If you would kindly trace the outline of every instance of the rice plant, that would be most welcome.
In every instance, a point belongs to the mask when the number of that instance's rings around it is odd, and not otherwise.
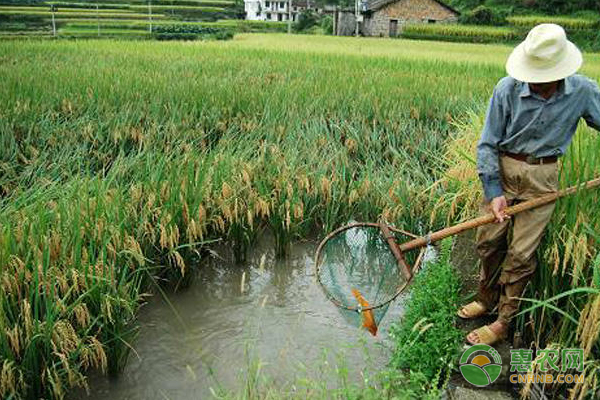
[[[530,15],[515,15],[507,17],[507,20],[511,25],[523,28],[530,29],[536,25],[544,23],[553,23],[558,24],[569,30],[593,29],[599,27],[600,19],[579,18],[567,16],[560,16],[552,15],[554,16]]]
[[[418,24],[408,24],[402,27],[402,36],[414,39],[424,39],[451,40],[453,39],[461,41],[482,42],[508,42],[515,41],[521,38],[521,33],[510,27],[474,26],[454,24],[426,24],[420,23]]]

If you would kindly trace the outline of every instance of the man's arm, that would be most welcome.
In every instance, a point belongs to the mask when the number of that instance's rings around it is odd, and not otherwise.
[[[587,100],[587,104],[583,116],[588,126],[600,131],[600,90],[597,83],[593,80],[589,80],[590,84],[590,92]]]
[[[504,135],[506,124],[506,117],[505,106],[498,92],[498,87],[496,87],[490,100],[486,115],[481,137],[477,146],[477,168],[480,179],[482,183],[485,197],[488,202],[495,198],[503,196],[503,192],[500,173],[499,162],[499,154],[498,145]]]

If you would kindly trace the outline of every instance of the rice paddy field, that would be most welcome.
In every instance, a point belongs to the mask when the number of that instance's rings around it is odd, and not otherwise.
[[[284,256],[294,240],[322,235],[351,219],[375,220],[381,215],[399,227],[420,235],[472,216],[481,197],[474,164],[474,148],[485,107],[511,48],[506,46],[318,36],[242,34],[227,42],[138,42],[105,40],[0,42],[0,258],[0,395],[4,398],[63,398],[74,387],[85,387],[88,370],[117,373],[125,364],[136,334],[136,312],[156,280],[179,286],[188,284],[198,259],[208,257],[212,244],[226,242],[241,262],[265,228],[274,235],[277,253]],[[597,192],[583,192],[560,201],[539,254],[539,271],[528,289],[517,325],[527,346],[584,347],[586,359],[586,381],[575,386],[553,388],[571,398],[592,398],[597,388],[600,353],[597,338],[600,327],[600,215]],[[561,185],[568,186],[600,173],[600,136],[582,125],[572,147],[561,163]],[[582,72],[597,80],[600,76],[600,55],[587,52]]]

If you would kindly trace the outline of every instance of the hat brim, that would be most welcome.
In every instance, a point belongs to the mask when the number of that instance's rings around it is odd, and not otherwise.
[[[543,83],[557,81],[565,78],[577,72],[582,65],[583,59],[581,52],[572,42],[567,41],[567,54],[562,61],[550,68],[546,68],[542,69],[531,64],[526,56],[524,52],[524,42],[518,45],[511,53],[506,63],[506,72],[512,77],[519,81],[531,83]]]

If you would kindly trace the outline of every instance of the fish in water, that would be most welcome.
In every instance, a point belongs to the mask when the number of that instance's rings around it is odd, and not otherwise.
[[[365,311],[361,311],[363,322],[363,326],[375,337],[377,333],[377,325],[375,321],[373,311],[371,310],[367,310]],[[352,289],[352,293],[359,303],[362,308],[366,308],[370,307],[369,303],[366,300],[356,288]]]

